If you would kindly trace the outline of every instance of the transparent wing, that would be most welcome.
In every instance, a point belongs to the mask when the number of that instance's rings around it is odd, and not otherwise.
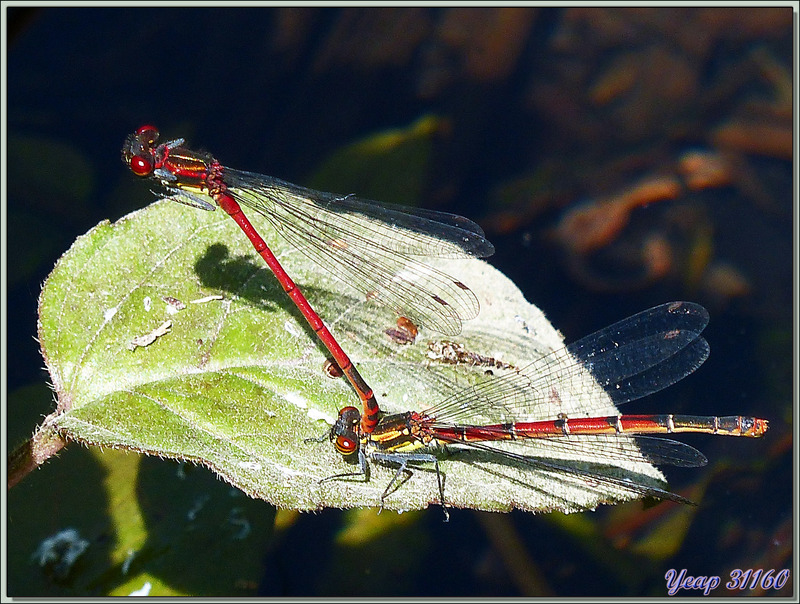
[[[542,356],[518,371],[489,379],[462,390],[426,411],[426,415],[442,423],[478,425],[516,421],[536,421],[556,418],[562,413],[574,413],[578,404],[582,416],[609,414],[609,399],[617,405],[657,392],[679,381],[697,369],[707,358],[709,351],[708,344],[699,334],[708,323],[708,313],[701,305],[687,302],[674,302],[664,304],[639,313],[596,332],[570,345]],[[575,405],[568,405],[567,397],[574,399]]]
[[[494,252],[479,226],[464,218],[439,212],[387,206],[349,196],[344,198],[304,188],[261,175],[226,169],[225,176],[229,192],[242,206],[253,209],[268,219],[276,230],[314,262],[370,299],[374,299],[417,324],[447,335],[460,334],[462,321],[472,319],[479,313],[479,304],[474,294],[466,285],[421,261],[421,257],[449,257],[453,258],[484,257]]]

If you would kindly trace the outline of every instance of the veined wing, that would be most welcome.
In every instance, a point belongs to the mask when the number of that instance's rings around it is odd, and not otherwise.
[[[273,226],[310,259],[370,299],[374,299],[417,324],[447,335],[460,334],[462,322],[478,315],[479,304],[474,294],[465,284],[422,262],[421,257],[482,257],[493,253],[493,248],[477,225],[464,218],[444,213],[406,208],[392,208],[352,197],[342,198],[250,173],[226,169],[229,192],[242,205],[254,210],[269,220]]]

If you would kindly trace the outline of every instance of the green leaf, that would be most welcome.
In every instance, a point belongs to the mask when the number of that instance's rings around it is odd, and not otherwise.
[[[244,492],[281,507],[301,509],[376,506],[397,469],[371,462],[370,479],[321,479],[358,469],[340,457],[328,442],[306,442],[308,438],[325,437],[340,408],[359,402],[347,383],[324,373],[325,350],[234,222],[221,211],[204,212],[162,200],[113,224],[102,223],[76,241],[48,278],[40,299],[40,342],[58,401],[57,428],[68,439],[204,464]],[[318,269],[271,231],[265,219],[250,217],[375,391],[382,409],[390,413],[427,408],[461,388],[514,371],[453,363],[428,357],[428,344],[442,339],[422,327],[414,345],[394,343],[386,334],[397,318]],[[573,511],[637,496],[630,490],[559,476],[485,452],[470,450],[441,454],[446,499],[450,505],[491,510],[525,509]],[[436,260],[432,264],[471,286],[481,302],[481,312],[454,341],[470,351],[520,367],[564,344],[537,308],[527,303],[512,282],[482,260]],[[434,472],[416,467],[408,478],[386,497],[385,507],[397,510],[419,509],[440,501]],[[608,473],[652,485],[662,485],[663,476],[643,461],[613,464]],[[560,392],[559,408],[578,416],[593,382],[585,375],[574,378],[574,392]],[[564,464],[611,464],[592,450],[588,439],[586,450]],[[554,456],[548,441],[526,445],[527,454]],[[148,345],[132,346],[137,337],[158,333]],[[607,415],[616,412],[609,401]]]

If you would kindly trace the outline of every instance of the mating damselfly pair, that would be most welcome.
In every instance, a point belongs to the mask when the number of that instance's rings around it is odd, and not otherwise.
[[[701,452],[681,442],[647,435],[684,432],[756,437],[767,431],[767,420],[741,416],[719,417],[672,415],[592,415],[592,409],[607,409],[608,399],[618,405],[652,394],[680,380],[698,368],[708,356],[708,345],[700,334],[710,319],[704,307],[684,301],[664,304],[625,319],[561,349],[531,360],[528,365],[502,376],[489,376],[482,382],[455,393],[426,410],[387,414],[379,408],[372,390],[245,215],[242,207],[255,211],[315,263],[370,299],[385,305],[414,325],[451,336],[459,334],[462,322],[478,316],[479,300],[466,284],[425,263],[425,258],[482,258],[494,253],[479,225],[457,215],[403,207],[388,207],[350,195],[340,196],[300,187],[274,178],[224,167],[210,154],[187,149],[182,138],[160,143],[157,129],[145,125],[127,138],[122,158],[135,174],[158,181],[176,201],[209,211],[219,206],[235,220],[309,323],[361,399],[361,408],[343,407],[328,436],[340,453],[356,460],[358,472],[334,473],[323,482],[368,476],[368,460],[398,468],[380,498],[381,507],[411,465],[430,464],[435,470],[439,499],[447,514],[447,496],[438,456],[441,445],[499,456],[514,464],[580,483],[618,487],[637,495],[686,502],[683,497],[650,485],[574,463],[586,444],[613,466],[616,461],[645,459],[656,464],[698,466],[707,463]],[[581,418],[558,411],[559,396],[580,373],[590,375],[599,388],[587,393]]]

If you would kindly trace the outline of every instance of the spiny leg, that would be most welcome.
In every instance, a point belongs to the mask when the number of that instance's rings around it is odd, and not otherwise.
[[[408,467],[409,462],[433,463],[437,478],[437,483],[440,497],[440,501],[445,515],[445,522],[449,522],[449,514],[445,500],[444,493],[444,482],[442,474],[440,470],[438,458],[434,454],[420,453],[387,453],[373,452],[369,456],[377,461],[392,464],[399,464],[399,468],[381,496],[381,503],[379,513],[383,508],[385,499],[389,494],[403,472],[408,472],[408,476],[406,479],[412,475],[411,471]]]

